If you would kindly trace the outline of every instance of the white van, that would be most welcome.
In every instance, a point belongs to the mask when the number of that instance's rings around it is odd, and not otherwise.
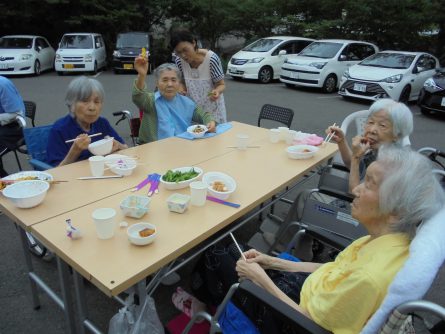
[[[348,67],[356,64],[362,60],[378,52],[378,48],[373,44],[360,41],[329,39],[314,42],[308,46],[297,55],[287,57],[282,66],[280,81],[284,83],[289,87],[294,86],[304,86],[321,88],[325,93],[331,93],[338,89],[340,80],[344,72]]]
[[[60,76],[65,72],[91,72],[96,73],[98,70],[107,66],[107,61],[105,45],[102,35],[95,33],[68,33],[63,36],[59,44],[59,47],[56,52],[55,63],[55,69]]]

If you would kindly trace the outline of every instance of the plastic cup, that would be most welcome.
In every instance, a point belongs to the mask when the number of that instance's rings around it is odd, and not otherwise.
[[[249,137],[248,135],[244,134],[237,134],[236,139],[236,145],[237,149],[244,150],[246,150],[248,145]]]
[[[289,128],[287,127],[278,127],[278,129],[280,132],[280,140],[285,141],[286,141],[286,137],[287,133],[289,130]]]
[[[114,219],[116,215],[116,211],[111,208],[100,208],[93,211],[92,216],[94,223],[95,223],[97,235],[99,239],[108,239],[113,237],[116,223]]]
[[[297,131],[293,130],[288,130],[286,136],[286,143],[289,145],[291,145],[293,142],[297,133]]]
[[[278,143],[280,140],[280,130],[278,129],[270,129],[269,132],[270,137],[270,142],[274,143]]]
[[[204,205],[206,201],[207,191],[208,185],[205,183],[201,181],[194,181],[196,182],[191,182],[189,186],[190,186],[191,198],[190,203],[195,206],[204,206]]]
[[[105,157],[101,156],[93,156],[88,159],[89,160],[90,168],[92,176],[103,176],[104,172],[104,169]]]

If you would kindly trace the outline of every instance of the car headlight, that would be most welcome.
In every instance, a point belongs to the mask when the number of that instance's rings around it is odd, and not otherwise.
[[[427,88],[431,90],[443,90],[443,88],[437,85],[433,78],[430,78],[426,80],[423,86],[425,87],[423,88]]]
[[[116,57],[120,57],[121,55],[119,51],[117,50],[116,49],[113,53],[113,56]]]
[[[247,62],[250,63],[257,63],[261,62],[264,58],[265,57],[259,57],[251,59]]]
[[[346,79],[349,79],[351,77],[349,73],[349,68],[347,68],[344,72],[342,76]]]
[[[322,69],[327,63],[328,62],[313,62],[308,65],[314,67],[318,69]]]
[[[33,55],[31,54],[22,54],[20,58],[20,60],[27,60],[31,59]]]
[[[92,62],[93,58],[92,54],[86,54],[85,57],[85,62]]]
[[[398,75],[391,76],[386,78],[381,81],[385,82],[390,83],[395,83],[400,82],[403,76],[402,74],[398,74]]]
[[[60,54],[56,54],[55,56],[55,60],[57,61],[61,61],[61,57],[62,58]]]

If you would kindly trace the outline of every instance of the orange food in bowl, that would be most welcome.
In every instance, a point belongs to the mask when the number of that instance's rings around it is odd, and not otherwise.
[[[220,181],[214,181],[212,185],[212,189],[219,192],[227,192],[228,190],[224,182]]]
[[[139,236],[142,237],[147,237],[155,233],[155,229],[145,228],[139,231]]]

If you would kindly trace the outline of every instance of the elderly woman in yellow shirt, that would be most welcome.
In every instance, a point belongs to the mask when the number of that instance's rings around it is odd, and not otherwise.
[[[336,257],[334,262],[323,264],[303,262],[294,262],[269,256],[252,249],[244,253],[247,260],[239,259],[235,267],[240,279],[249,279],[307,316],[326,329],[335,333],[358,333],[383,301],[389,285],[407,258],[410,241],[414,236],[418,225],[433,216],[445,204],[445,195],[437,180],[432,173],[429,161],[418,153],[406,149],[384,148],[379,151],[378,159],[368,167],[364,182],[353,189],[355,198],[352,204],[352,216],[360,222],[370,234],[355,241]],[[300,294],[290,293],[284,289],[279,275],[271,279],[269,270],[283,272],[296,277],[302,273],[303,281]],[[279,324],[269,324],[275,331],[280,333]],[[246,313],[250,311],[243,308]]]

